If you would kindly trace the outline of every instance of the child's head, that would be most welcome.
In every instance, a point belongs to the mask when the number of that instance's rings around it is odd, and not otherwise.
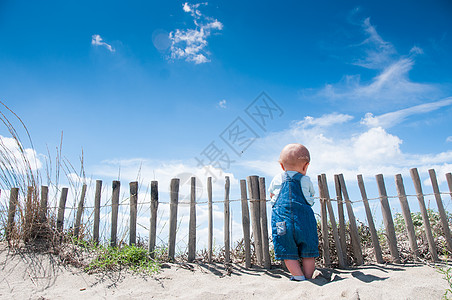
[[[279,161],[283,170],[288,171],[296,171],[305,175],[310,161],[310,155],[308,149],[304,146],[300,144],[295,143],[293,144],[289,144],[285,146],[281,152]]]

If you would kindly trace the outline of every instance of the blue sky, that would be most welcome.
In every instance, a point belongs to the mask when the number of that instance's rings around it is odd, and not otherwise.
[[[76,165],[83,149],[86,175],[90,178],[110,181],[119,177],[125,182],[139,178],[144,185],[156,177],[166,187],[170,178],[182,173],[196,174],[203,183],[208,170],[219,178],[229,174],[238,196],[238,180],[255,173],[269,179],[280,170],[276,160],[283,145],[292,142],[304,143],[311,150],[312,162],[308,172],[315,182],[316,174],[325,173],[331,179],[333,174],[342,173],[352,182],[359,173],[374,185],[374,174],[383,173],[390,181],[397,172],[407,177],[409,168],[418,167],[427,186],[427,170],[435,167],[444,190],[444,173],[452,171],[452,57],[452,4],[448,1],[259,1],[212,1],[204,2],[166,1],[111,1],[107,2],[79,1],[0,1],[0,99],[22,118],[30,132],[40,162],[58,146],[63,131],[63,155]],[[252,119],[252,111],[260,105],[262,113],[267,113],[265,127]],[[233,141],[230,132],[235,128],[247,128],[246,137]],[[216,184],[216,192],[222,198],[221,179]],[[8,138],[8,132],[2,126],[0,136]],[[262,108],[263,103],[270,103],[273,110]],[[206,153],[216,155],[209,163]],[[203,160],[201,166],[195,158]]]

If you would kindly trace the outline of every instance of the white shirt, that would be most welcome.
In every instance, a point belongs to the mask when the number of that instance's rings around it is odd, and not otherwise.
[[[312,183],[309,177],[305,175],[300,178],[300,183],[303,194],[307,200],[308,204],[312,206],[314,202],[313,196],[315,195],[315,191]],[[274,177],[268,189],[269,195],[273,194],[271,202],[273,206],[276,201],[277,197],[281,189],[283,178],[285,172],[282,172]],[[295,171],[287,171],[288,175],[292,177],[298,172]]]

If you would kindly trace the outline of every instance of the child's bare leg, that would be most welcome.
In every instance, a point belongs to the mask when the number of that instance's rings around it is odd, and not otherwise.
[[[306,279],[311,279],[313,274],[315,270],[315,258],[313,257],[304,257],[306,258],[302,258],[303,272]]]
[[[300,266],[300,264],[298,260],[284,260],[285,264],[289,271],[293,276],[303,276],[303,272]]]

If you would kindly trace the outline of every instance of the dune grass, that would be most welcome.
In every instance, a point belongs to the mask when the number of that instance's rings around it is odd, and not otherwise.
[[[0,101],[0,119],[10,137],[0,137],[0,193],[3,193],[3,199],[0,203],[0,241],[7,241],[9,246],[20,252],[22,248],[27,251],[31,248],[35,251],[43,251],[57,255],[62,262],[82,267],[88,272],[102,272],[125,267],[134,271],[151,274],[159,270],[159,255],[154,260],[144,247],[122,245],[118,247],[106,247],[91,243],[83,230],[87,224],[82,224],[79,239],[74,239],[72,230],[58,231],[56,227],[56,217],[54,209],[47,211],[45,220],[40,217],[41,195],[41,183],[45,181],[55,194],[48,197],[57,200],[57,195],[60,191],[60,183],[61,175],[65,176],[64,180],[69,184],[74,192],[79,190],[80,180],[74,180],[72,174],[76,174],[84,182],[86,181],[83,163],[83,150],[80,159],[80,166],[79,170],[62,155],[62,137],[53,159],[49,149],[45,161],[45,173],[40,173],[44,166],[39,159],[34,147],[30,134],[25,124],[7,105]],[[9,196],[11,188],[19,188],[19,194],[17,198],[14,223],[7,229],[8,210],[10,205]],[[22,141],[20,132],[27,138]],[[89,256],[88,260],[81,256]]]

